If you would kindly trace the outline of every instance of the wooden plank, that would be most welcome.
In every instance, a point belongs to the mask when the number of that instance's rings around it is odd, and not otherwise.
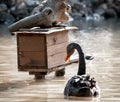
[[[62,53],[55,54],[53,55],[49,55],[48,58],[48,68],[56,67],[57,66],[61,65],[65,63],[65,60],[64,62],[66,52],[62,52]]]
[[[52,67],[48,69],[45,67],[44,67],[40,66],[42,67],[36,66],[32,67],[34,66],[28,66],[30,67],[26,66],[19,66],[19,71],[23,71],[32,72],[31,74],[37,72],[44,72],[48,73],[59,70],[63,68],[66,68],[64,67],[73,63],[78,63],[78,58],[74,59],[72,59],[69,61],[63,64],[56,66]]]
[[[68,42],[64,42],[66,43],[61,43],[56,45],[48,46],[47,49],[47,53],[48,57],[50,55],[52,55],[64,52],[66,51],[66,48],[68,44]]]
[[[44,51],[45,47],[44,42],[45,39],[44,36],[40,36],[33,34],[25,35],[19,34],[21,35],[17,35],[19,36],[18,41],[19,52],[20,51]]]
[[[26,29],[24,28],[19,30],[21,31],[13,32],[11,33],[14,35],[16,35],[21,33],[21,32],[26,34],[26,35],[30,33],[39,34],[41,34],[48,35],[52,33],[56,33],[57,31],[57,33],[63,31],[75,30],[79,29],[76,27],[54,27],[50,28],[46,28],[42,29],[40,28],[32,29],[34,28],[30,29]]]
[[[56,67],[57,66],[66,63],[64,62],[66,51],[66,47],[68,43],[68,31],[62,31],[60,32],[50,34],[52,35],[47,35],[47,52],[48,58],[47,56],[48,62],[48,69],[50,69],[52,67]]]
[[[31,72],[35,73],[33,72],[47,72],[48,70],[49,69],[42,68],[34,69],[36,68],[32,68],[28,67],[30,68],[24,67],[20,68],[19,67],[19,71],[24,71]]]
[[[28,52],[19,52],[19,66],[46,66],[46,62],[45,53],[43,52],[30,52],[26,51]]]
[[[47,46],[50,46],[56,44],[62,43],[68,41],[68,31],[62,31],[58,32],[55,32],[51,34],[45,36],[47,36],[47,37],[46,41],[47,39],[46,43],[47,41]]]

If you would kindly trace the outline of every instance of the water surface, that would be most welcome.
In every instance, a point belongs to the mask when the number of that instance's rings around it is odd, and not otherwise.
[[[87,71],[90,75],[95,77],[101,90],[101,94],[99,98],[76,98],[64,99],[63,91],[66,84],[68,80],[69,79],[77,73],[78,63],[72,64],[66,67],[66,73],[64,77],[56,77],[54,76],[54,72],[51,73],[46,76],[45,80],[37,80],[39,81],[34,80],[34,76],[30,76],[27,72],[18,72],[17,67],[17,63],[16,42],[16,38],[15,36],[11,36],[9,32],[6,30],[6,26],[0,25],[0,102],[69,102],[67,101],[74,102],[78,102],[76,101],[83,102],[119,102],[120,100],[120,31],[119,29],[120,25],[119,21],[115,21],[109,20],[111,21],[95,22],[84,22],[79,21],[77,25],[80,29],[81,30],[74,31],[70,31],[69,34],[70,42],[75,42],[79,43],[82,47],[85,53],[85,55],[92,55],[95,57],[93,61],[87,62]]]

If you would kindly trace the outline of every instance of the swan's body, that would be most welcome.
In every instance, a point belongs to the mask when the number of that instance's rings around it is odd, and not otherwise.
[[[71,78],[68,82],[64,90],[64,94],[66,97],[71,96],[95,96],[99,95],[99,89],[97,85],[96,86],[96,82],[95,79],[90,77],[90,75],[87,75],[86,72],[86,65],[85,61],[84,54],[80,46],[81,45],[79,45],[75,43],[72,43],[68,45],[67,48],[67,54],[66,59],[67,61],[69,57],[73,54],[75,49],[78,51],[79,57],[79,66],[78,70],[77,75]]]

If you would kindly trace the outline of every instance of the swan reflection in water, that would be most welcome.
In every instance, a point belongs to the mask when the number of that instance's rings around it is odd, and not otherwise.
[[[64,90],[64,94],[65,98],[69,97],[70,96],[85,97],[95,97],[99,96],[100,92],[100,90],[96,82],[94,77],[92,77],[88,74],[86,74],[86,66],[84,54],[80,45],[76,43],[70,43],[67,47],[67,53],[65,61],[67,61],[74,52],[75,48],[78,52],[79,56],[79,65],[77,75],[72,77],[67,83],[65,88]]]

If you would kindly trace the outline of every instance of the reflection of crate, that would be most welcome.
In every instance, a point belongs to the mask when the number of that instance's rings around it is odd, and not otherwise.
[[[68,30],[72,28],[68,27],[64,27],[66,28],[60,27],[59,28],[41,29],[32,30],[24,29],[23,29],[20,31],[14,33],[17,35],[17,41],[18,59],[18,70],[21,71],[27,71],[31,74],[36,74],[36,72],[44,72],[45,75],[46,73],[51,71],[54,70],[55,67],[62,65],[65,63],[64,61],[66,49],[66,47],[68,43]]]

